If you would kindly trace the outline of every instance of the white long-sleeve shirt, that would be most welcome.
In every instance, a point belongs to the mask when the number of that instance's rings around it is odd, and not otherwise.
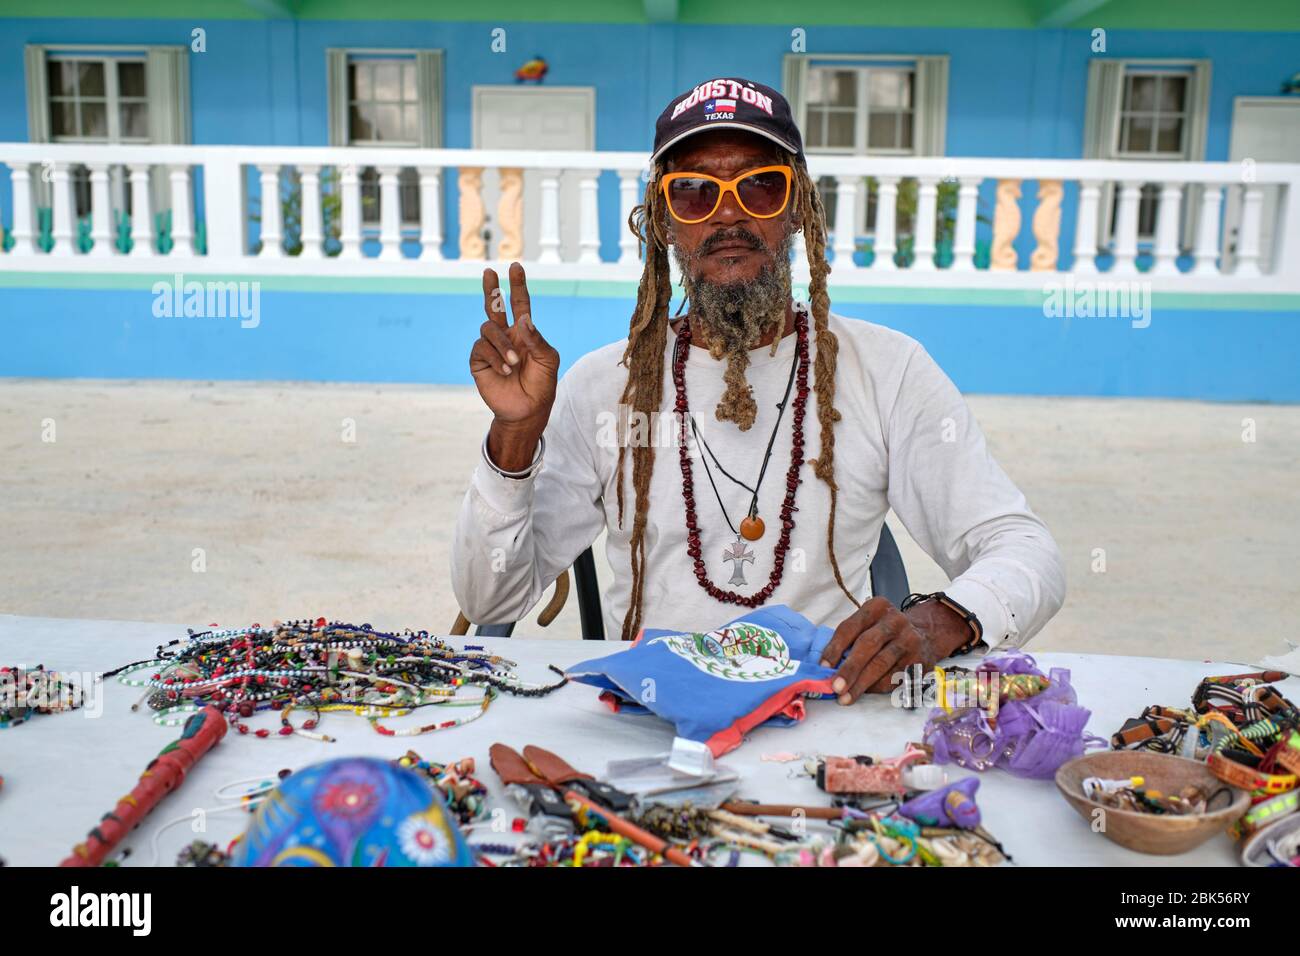
[[[832,315],[829,323],[839,342],[835,405],[843,417],[835,426],[835,475],[839,489],[834,543],[845,582],[860,601],[870,596],[869,567],[886,513],[891,506],[910,534],[952,579],[944,592],[978,616],[988,647],[1022,645],[1054,615],[1064,600],[1065,576],[1059,549],[1024,497],[990,455],[980,428],[955,386],[915,340],[880,325]],[[453,592],[471,621],[497,623],[522,619],[559,575],[605,530],[614,580],[601,599],[608,636],[619,635],[630,600],[629,545],[633,515],[632,454],[626,454],[625,515],[620,528],[617,513],[618,405],[628,371],[619,365],[626,343],[621,341],[585,355],[562,377],[545,435],[544,450],[523,479],[501,475],[485,458],[477,464],[457,523],[451,557]],[[662,422],[647,422],[641,433],[657,444],[645,540],[644,625],[703,632],[739,617],[744,607],[717,601],[699,585],[689,556],[671,374],[675,334],[670,330],[667,344]],[[783,337],[774,356],[767,345],[751,352],[747,374],[758,408],[756,422],[746,433],[713,415],[724,388],[722,363],[692,345],[685,370],[689,408],[708,446],[726,471],[753,487],[789,379],[797,335]],[[794,399],[792,392],[759,495],[758,513],[767,526],[762,538],[748,544],[754,560],[742,566],[747,585],[729,585],[734,565],[722,557],[735,540],[705,473],[700,443],[688,440],[703,556],[711,580],[722,589],[752,595],[769,581],[790,460]],[[783,578],[767,603],[784,603],[816,622],[834,627],[856,609],[835,583],[826,548],[829,490],[804,464]],[[715,483],[735,527],[748,511],[750,493],[722,476],[709,458]],[[815,459],[821,451],[814,390],[804,422],[804,459]],[[815,337],[810,329],[809,354],[816,357]]]

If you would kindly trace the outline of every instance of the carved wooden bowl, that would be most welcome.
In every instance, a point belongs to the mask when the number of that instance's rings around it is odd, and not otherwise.
[[[1139,751],[1111,751],[1085,755],[1065,763],[1056,773],[1055,782],[1062,795],[1090,825],[1098,808],[1105,810],[1103,834],[1112,841],[1136,852],[1165,855],[1183,853],[1195,848],[1216,834],[1224,831],[1250,808],[1250,795],[1245,791],[1230,787],[1232,801],[1224,806],[1225,797],[1220,795],[1210,803],[1213,809],[1203,814],[1183,816],[1144,813],[1107,807],[1084,796],[1082,781],[1089,777],[1120,779],[1139,776],[1144,778],[1147,787],[1175,795],[1188,786],[1198,786],[1210,795],[1225,786],[1204,763],[1180,757]]]

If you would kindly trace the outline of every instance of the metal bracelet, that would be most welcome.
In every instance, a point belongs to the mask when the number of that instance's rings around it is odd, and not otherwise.
[[[522,479],[530,477],[536,472],[543,458],[545,449],[545,436],[539,436],[538,447],[531,464],[525,470],[516,472],[508,471],[501,468],[493,462],[488,452],[487,443],[487,436],[485,435],[481,448],[482,457],[485,463],[495,472],[504,477],[515,479]]]

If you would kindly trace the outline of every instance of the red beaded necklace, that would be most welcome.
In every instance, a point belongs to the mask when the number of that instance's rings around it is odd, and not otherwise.
[[[798,364],[797,388],[792,418],[791,460],[786,480],[786,492],[780,512],[781,532],[774,550],[773,567],[768,583],[753,595],[745,596],[719,588],[710,580],[702,557],[701,538],[696,516],[692,464],[687,445],[687,431],[690,418],[686,391],[685,368],[691,342],[689,317],[683,320],[678,331],[674,354],[673,375],[676,393],[675,409],[680,419],[679,453],[688,542],[688,554],[693,559],[695,576],[701,587],[718,601],[753,608],[766,603],[780,582],[794,524],[795,496],[801,480],[799,473],[803,463],[803,423],[809,391],[808,378],[809,355],[807,318],[804,309],[795,309]],[[727,560],[744,561],[744,540],[739,534]]]

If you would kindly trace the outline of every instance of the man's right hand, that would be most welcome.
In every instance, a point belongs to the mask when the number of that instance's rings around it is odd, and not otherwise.
[[[507,471],[524,471],[532,463],[538,442],[545,428],[556,393],[560,356],[544,339],[533,324],[524,268],[516,261],[509,268],[511,324],[507,318],[498,276],[493,269],[485,269],[483,275],[484,306],[487,318],[470,353],[470,369],[481,397],[495,416],[488,438],[488,454],[498,467]]]

